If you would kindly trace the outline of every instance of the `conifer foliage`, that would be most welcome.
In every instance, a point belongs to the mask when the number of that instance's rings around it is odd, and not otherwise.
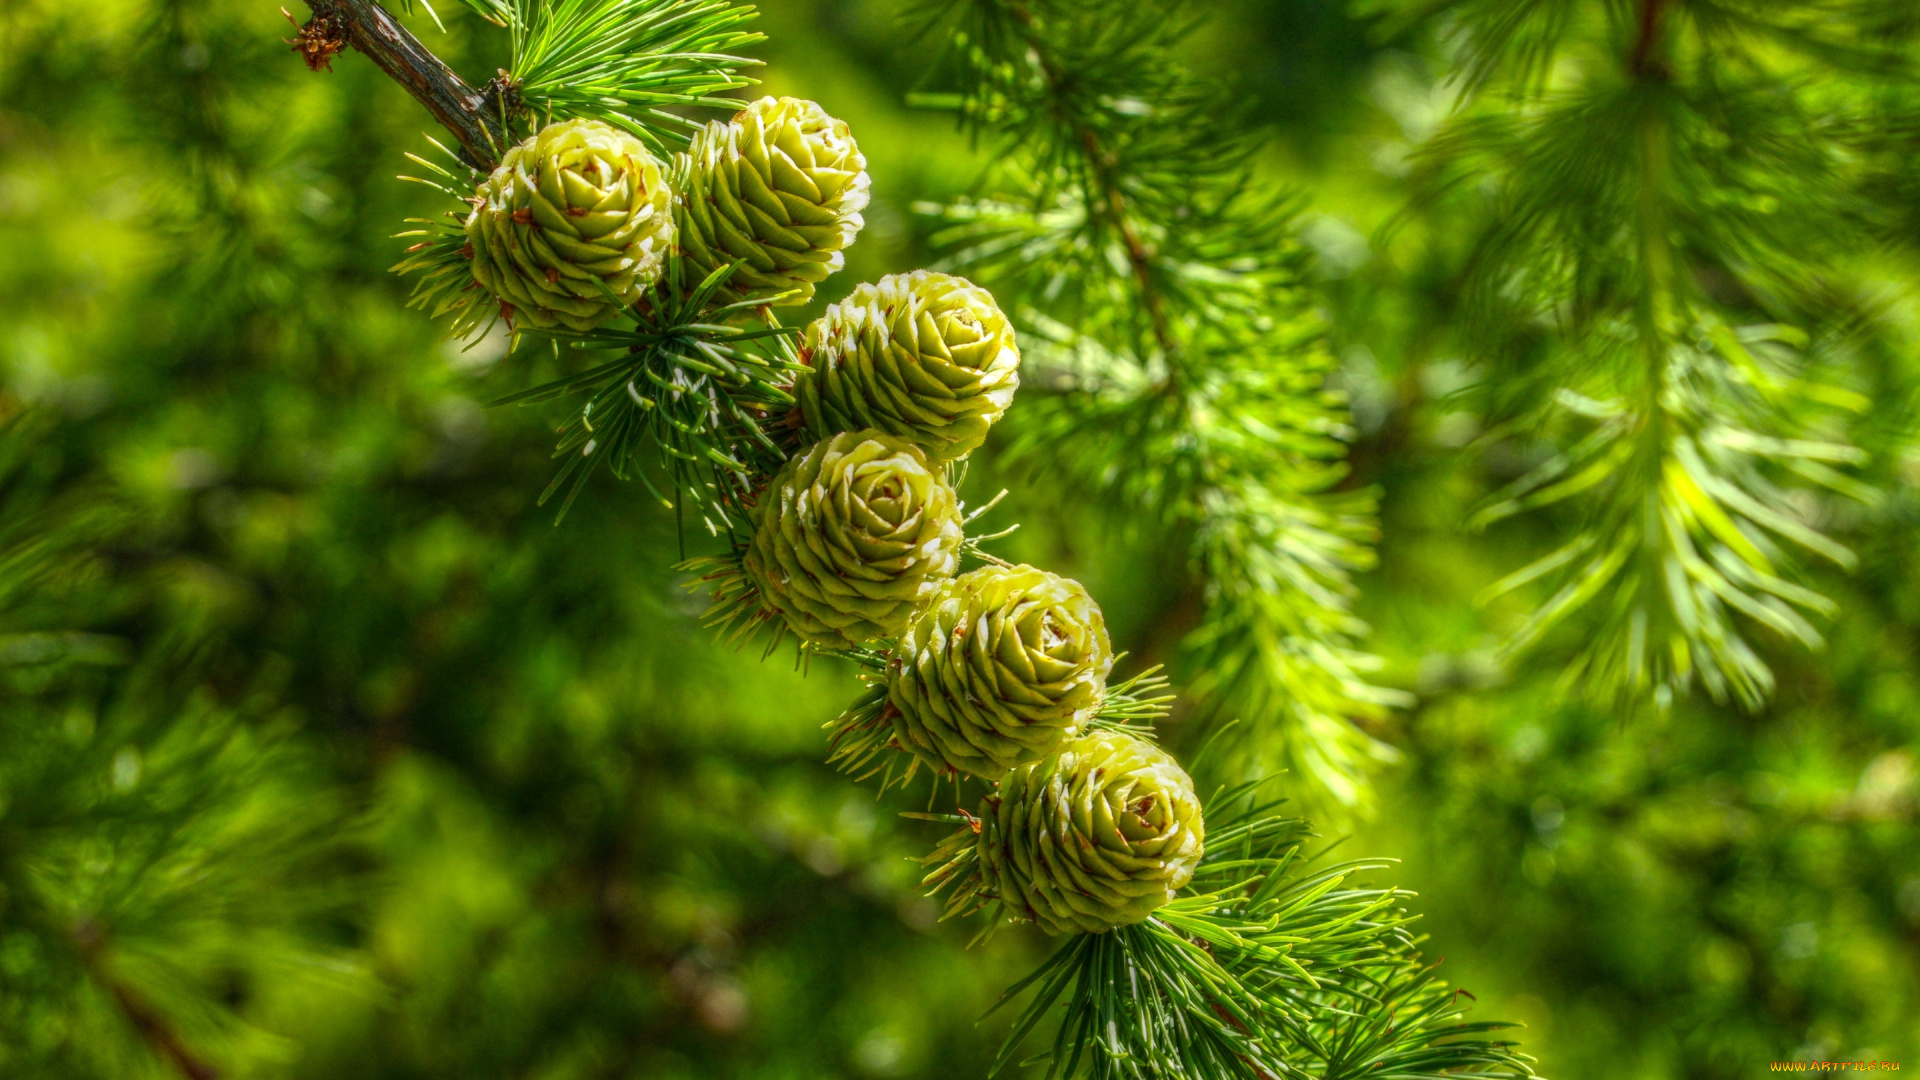
[[[320,930],[350,896],[353,876],[342,856],[341,795],[291,742],[288,718],[274,715],[272,685],[250,687],[236,705],[195,687],[201,641],[181,633],[143,642],[102,627],[54,624],[52,618],[75,609],[111,613],[122,621],[158,600],[152,577],[116,568],[111,553],[138,550],[132,508],[84,491],[54,498],[30,462],[46,435],[37,417],[0,416],[0,910],[7,931],[0,971],[0,1072],[12,1075],[147,1075],[156,1058],[183,1077],[217,1077],[216,1062],[277,1052],[277,1038],[212,1003],[268,971],[295,971],[307,986],[364,986],[367,977],[343,954],[322,947]]]
[[[1533,1062],[1437,975],[1442,951],[1559,1075],[1747,1076],[1767,1058],[1910,1058],[1920,974],[1920,684],[1914,439],[1919,16],[1879,0],[772,0],[782,88],[756,86],[757,15],[729,0],[463,0],[464,8],[317,0],[289,43],[272,0],[11,1],[0,21],[0,1077],[57,1080],[958,1076],[1257,1079],[1528,1075]],[[1362,843],[1407,850],[1413,867],[1336,859],[1301,814],[1359,809],[1387,739],[1408,753]],[[1032,491],[1056,542],[1010,541],[985,477]],[[394,184],[390,151],[433,122],[443,143]],[[1386,880],[1424,880],[1437,944]],[[1353,594],[1372,547],[1377,483],[1385,568]],[[1303,218],[1274,175],[1320,185]],[[894,197],[927,192],[910,231]]]
[[[994,146],[1002,165],[986,182],[987,195],[926,210],[940,218],[949,261],[1002,294],[1022,333],[1034,387],[1014,452],[1037,475],[1057,478],[1184,542],[1204,595],[1204,614],[1184,639],[1200,719],[1239,720],[1253,761],[1292,772],[1314,803],[1343,812],[1366,802],[1365,769],[1390,753],[1362,727],[1402,697],[1367,680],[1376,662],[1356,647],[1365,628],[1350,611],[1353,572],[1371,565],[1371,494],[1336,489],[1344,474],[1345,409],[1324,383],[1333,366],[1319,319],[1303,290],[1303,256],[1288,195],[1257,184],[1250,165],[1261,139],[1228,89],[1185,70],[1174,58],[1200,17],[1180,3],[953,0],[918,5],[921,21],[950,40],[949,62],[919,103],[956,110],[963,128]]]
[[[1459,2],[1402,6],[1400,15],[1447,21],[1462,53],[1458,109],[1417,155],[1413,217],[1469,225],[1459,340],[1501,376],[1488,392],[1501,433],[1528,433],[1550,450],[1475,516],[1480,526],[1557,506],[1574,524],[1562,543],[1493,585],[1488,594],[1538,590],[1537,607],[1506,643],[1510,657],[1544,647],[1563,658],[1568,682],[1609,703],[1668,702],[1694,685],[1755,710],[1773,693],[1768,640],[1820,647],[1819,621],[1836,609],[1809,581],[1818,566],[1853,568],[1855,555],[1823,529],[1828,505],[1878,498],[1850,473],[1867,458],[1849,439],[1849,422],[1868,407],[1847,357],[1872,337],[1876,312],[1842,263],[1895,238],[1874,160],[1899,123],[1861,102],[1911,93],[1913,17],[1887,5],[1733,3],[1651,0],[1625,4]],[[1860,96],[1832,92],[1841,83],[1866,89]]]
[[[1307,836],[1255,782],[1203,797],[1177,760],[1153,744],[1151,722],[1166,712],[1158,678],[1108,688],[1114,658],[1096,602],[1076,583],[987,554],[954,493],[967,457],[1016,403],[1026,340],[1061,366],[1093,354],[1097,408],[1055,408],[1029,459],[1071,458],[1110,419],[1143,456],[1123,482],[1142,504],[1194,524],[1219,611],[1202,636],[1217,699],[1282,719],[1262,730],[1314,779],[1350,799],[1353,763],[1366,744],[1343,717],[1387,700],[1357,681],[1344,595],[1365,527],[1354,508],[1318,497],[1337,474],[1338,412],[1318,387],[1326,366],[1308,318],[1286,297],[1292,273],[1282,207],[1239,190],[1243,145],[1203,147],[1178,130],[1209,95],[1165,69],[1132,86],[1152,99],[1114,99],[1119,71],[1168,45],[1159,8],[1100,26],[1070,5],[976,4],[967,48],[967,116],[1033,132],[1021,157],[1033,203],[973,234],[973,265],[1025,214],[1028,270],[1078,284],[1046,312],[1023,290],[1025,335],[988,290],[946,273],[902,274],[856,290],[804,331],[782,325],[774,309],[806,301],[860,231],[869,182],[855,134],[813,102],[766,97],[696,131],[664,169],[648,147],[678,146],[684,130],[608,104],[644,102],[670,70],[707,92],[733,85],[740,57],[634,52],[662,24],[689,38],[724,39],[740,12],[700,0],[468,0],[512,32],[515,56],[544,74],[506,70],[478,100],[478,122],[515,145],[477,170],[430,166],[454,203],[396,270],[419,275],[418,302],[471,336],[500,321],[520,340],[578,353],[626,352],[512,400],[589,395],[560,445],[570,502],[598,459],[645,478],[672,504],[697,508],[728,550],[690,563],[714,594],[713,625],[859,661],[880,674],[835,728],[852,767],[988,784],[979,814],[929,815],[960,827],[930,858],[929,887],[952,889],[951,915],[983,908],[1070,939],[1021,989],[1035,990],[999,1061],[1058,1009],[1047,1075],[1104,1077],[1347,1076],[1405,1057],[1427,1072],[1528,1074],[1525,1057],[1459,1018],[1455,998],[1422,974],[1396,891],[1359,888],[1359,865],[1316,867],[1303,857]],[[1158,170],[1191,154],[1206,183]],[[678,104],[721,104],[690,92]]]

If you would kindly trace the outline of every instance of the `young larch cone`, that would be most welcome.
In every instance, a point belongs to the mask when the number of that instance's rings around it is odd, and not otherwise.
[[[1170,755],[1144,741],[1121,732],[1096,731],[1069,742],[1043,760],[1013,769],[981,804],[977,845],[977,883],[981,891],[1000,899],[1011,913],[1031,919],[1049,934],[1096,933],[1144,921],[1191,880],[1204,851],[1205,825],[1200,802],[1186,773]]]
[[[636,138],[599,120],[579,119],[554,123],[507,151],[501,162],[477,190],[479,204],[465,222],[474,279],[506,305],[517,325],[584,332],[614,317],[658,277],[674,233],[670,192],[661,163]]]
[[[812,298],[815,285],[843,266],[843,252],[864,225],[861,214],[870,196],[864,158],[845,123],[828,115],[814,101],[767,97],[755,101],[724,122],[714,122],[695,135],[687,152],[676,159],[677,212],[680,245],[695,283],[722,265],[739,264],[718,295],[728,301],[759,299],[781,305],[804,304]]]
[[[990,426],[1002,416],[1018,388],[1020,355],[1011,325],[989,292],[962,278],[929,270],[887,276],[877,283],[859,286],[807,328],[802,345],[809,366],[793,388],[805,426],[817,437],[837,431],[872,427],[921,445],[934,460],[957,460],[982,444]]]
[[[1114,659],[1101,610],[1079,583],[1032,567],[986,566],[953,579],[928,598],[903,630],[886,685],[896,743],[939,773],[957,770],[991,781],[1015,766],[1053,753],[1099,706]]]
[[[899,632],[919,604],[956,572],[963,533],[957,495],[917,447],[874,430],[836,435],[813,445],[784,465],[752,508],[753,535],[741,557],[741,569],[756,588],[762,607],[777,612],[803,642],[840,649]]]

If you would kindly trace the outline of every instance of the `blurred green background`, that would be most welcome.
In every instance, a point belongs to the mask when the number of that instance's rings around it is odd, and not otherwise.
[[[280,42],[292,30],[272,0],[10,0],[0,12],[0,757],[0,1076],[177,1077],[210,1060],[234,1077],[981,1077],[1005,1020],[975,1020],[1047,947],[1038,934],[1008,933],[973,951],[914,886],[936,827],[897,818],[917,800],[854,787],[822,764],[825,723],[853,693],[850,673],[827,662],[806,673],[713,644],[680,577],[675,522],[637,487],[598,476],[561,528],[535,505],[560,407],[489,411],[480,404],[533,381],[495,339],[463,352],[402,302],[400,220],[435,206],[425,188],[396,182],[430,122],[406,95],[353,52],[314,75]],[[1350,854],[1399,856],[1446,977],[1478,996],[1477,1018],[1514,1018],[1548,1077],[1741,1077],[1787,1057],[1920,1059],[1920,582],[1911,571],[1920,513],[1910,482],[1913,349],[1885,359],[1885,421],[1863,434],[1886,498],[1832,525],[1864,555],[1859,570],[1820,583],[1843,604],[1824,653],[1776,649],[1779,699],[1758,715],[1695,701],[1629,721],[1556,698],[1552,669],[1501,671],[1490,650],[1514,612],[1473,597],[1539,545],[1524,528],[1468,533],[1465,509],[1512,475],[1485,442],[1461,360],[1429,347],[1445,269],[1389,262],[1371,238],[1406,200],[1404,154],[1444,109],[1432,35],[1389,36],[1336,0],[1231,0],[1192,45],[1205,69],[1238,80],[1275,134],[1266,170],[1298,190],[1356,417],[1355,481],[1382,490],[1381,566],[1361,581],[1385,682],[1419,696],[1378,731],[1403,757],[1377,774],[1378,810],[1322,826]],[[815,98],[854,127],[874,181],[866,232],[820,298],[932,260],[912,204],[968,192],[984,162],[946,120],[904,107],[935,45],[906,34],[888,0],[772,0],[761,5],[765,91]],[[1083,578],[1109,611],[1118,646],[1158,656],[1187,568],[1153,543],[1099,534],[1071,501],[994,469],[991,445],[967,495],[1013,487],[1004,519],[1028,524],[1005,551]],[[475,81],[505,62],[503,34],[447,10],[445,33],[414,17],[424,41]]]

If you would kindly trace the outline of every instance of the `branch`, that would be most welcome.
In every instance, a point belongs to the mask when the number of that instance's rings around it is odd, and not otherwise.
[[[428,49],[375,0],[305,0],[314,15],[292,43],[315,71],[330,64],[332,55],[349,45],[362,52],[421,103],[456,139],[465,163],[485,173],[492,170],[508,140],[502,116],[516,102],[512,84],[501,78],[478,90],[468,84]]]
[[[1629,63],[1631,73],[1636,77],[1659,77],[1665,73],[1657,66],[1654,53],[1659,34],[1663,0],[1642,0],[1638,18],[1638,28]]]
[[[104,928],[90,919],[83,919],[69,935],[87,973],[99,986],[110,994],[124,1017],[157,1054],[164,1058],[189,1080],[218,1080],[222,1074],[217,1068],[197,1056],[161,1014],[147,1005],[133,989],[113,976],[101,955],[105,944]]]
[[[107,987],[126,1018],[158,1053],[190,1080],[217,1080],[222,1075],[215,1067],[198,1058],[194,1054],[159,1014],[150,1009],[124,983],[110,982]]]
[[[1127,250],[1128,260],[1150,320],[1156,341],[1168,361],[1168,382],[1178,379],[1172,361],[1179,351],[1166,319],[1163,300],[1154,282],[1151,255],[1127,214],[1125,196],[1113,176],[1113,159],[1100,142],[1097,133],[1080,118],[1058,106],[1063,81],[1048,44],[1039,32],[1035,18],[1024,2],[1011,4],[1009,10],[1020,27],[1022,40],[1033,52],[1055,103],[1054,113],[1069,126],[1078,139],[1097,188],[1106,205],[1105,210]],[[1089,212],[1099,210],[1096,201]]]

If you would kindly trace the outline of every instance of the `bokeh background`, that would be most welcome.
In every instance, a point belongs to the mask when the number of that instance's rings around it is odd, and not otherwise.
[[[272,0],[12,0],[0,9],[0,728],[0,1076],[179,1077],[204,1059],[233,1076],[400,1078],[981,1077],[1005,1020],[977,1018],[1047,947],[1019,932],[975,949],[914,886],[937,827],[897,817],[914,798],[876,798],[823,766],[824,724],[852,694],[851,674],[827,662],[807,672],[714,644],[674,563],[682,538],[642,488],[599,476],[560,528],[536,505],[560,408],[483,408],[534,378],[495,338],[465,352],[405,303],[396,233],[433,193],[398,181],[430,121],[360,55],[310,74],[280,40],[292,31]],[[1502,669],[1491,650],[1515,612],[1474,597],[1539,545],[1526,528],[1469,532],[1465,510],[1510,477],[1463,387],[1471,364],[1431,345],[1447,304],[1445,258],[1383,251],[1378,230],[1407,203],[1405,152],[1443,116],[1444,42],[1418,27],[1395,34],[1337,0],[1225,0],[1190,44],[1196,64],[1236,82],[1274,134],[1263,170],[1295,189],[1355,418],[1354,483],[1381,491],[1380,565],[1360,582],[1384,682],[1417,697],[1374,732],[1401,752],[1375,775],[1372,813],[1321,820],[1345,854],[1396,856],[1447,978],[1477,996],[1476,1018],[1511,1018],[1551,1078],[1745,1077],[1783,1058],[1920,1060],[1920,621],[1910,348],[1883,357],[1881,411],[1861,433],[1884,497],[1831,524],[1863,555],[1859,569],[1819,583],[1842,603],[1824,651],[1773,649],[1779,696],[1758,714],[1696,700],[1628,719],[1555,695],[1553,670]],[[915,204],[968,192],[985,162],[947,120],[905,107],[937,44],[906,33],[891,0],[767,0],[764,90],[814,98],[854,127],[874,178],[867,228],[822,304],[864,280],[933,261]],[[1187,591],[1178,551],[1113,532],[1065,493],[995,467],[991,443],[967,494],[1013,489],[1002,518],[1026,523],[1004,551],[1082,578],[1102,600],[1120,646],[1161,657]],[[425,41],[475,82],[505,62],[504,34],[447,9],[445,32],[412,18]]]

